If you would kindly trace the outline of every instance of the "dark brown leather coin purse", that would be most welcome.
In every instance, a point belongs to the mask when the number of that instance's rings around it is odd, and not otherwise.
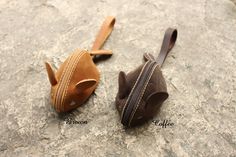
[[[174,45],[177,38],[177,29],[168,28],[165,33],[161,49],[159,55],[156,60],[150,53],[145,53],[144,56],[145,63],[140,66],[126,75],[122,70],[119,74],[119,80],[118,78],[119,87],[118,92],[116,98],[116,106],[120,114],[121,118],[121,123],[125,126],[134,126],[142,124],[152,118],[156,113],[158,109],[161,105],[168,97],[167,89],[165,80],[162,74],[161,67],[168,53]]]

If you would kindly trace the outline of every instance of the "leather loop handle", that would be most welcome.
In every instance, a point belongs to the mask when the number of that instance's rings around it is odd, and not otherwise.
[[[109,36],[111,33],[115,23],[115,17],[109,16],[108,16],[103,23],[100,30],[97,35],[96,38],[96,39],[93,45],[92,50],[93,51],[100,50],[101,48],[104,44],[106,40]],[[103,53],[106,54],[108,53]],[[109,54],[111,54],[110,52]]]
[[[160,66],[161,67],[164,62],[166,57],[171,49],[172,49],[175,44],[177,37],[177,29],[169,28],[168,28],[165,33],[161,48],[160,52],[156,60],[157,62]]]

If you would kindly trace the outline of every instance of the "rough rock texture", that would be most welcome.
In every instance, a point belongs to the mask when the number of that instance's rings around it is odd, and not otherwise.
[[[156,156],[162,157],[189,156],[207,156],[232,157],[236,156],[236,38],[236,0],[222,0],[118,0],[101,0],[97,1],[91,0],[0,0],[0,127],[0,156],[89,156],[145,156],[149,157]],[[147,52],[157,55],[165,29],[170,26],[178,28],[179,33],[178,40],[173,50],[168,57],[162,69],[167,82],[170,97],[163,105],[155,120],[171,120],[175,125],[171,127],[162,128],[151,121],[143,126],[131,129],[124,129],[120,122],[120,118],[115,107],[114,101],[117,91],[117,77],[120,70],[127,72],[142,63],[142,53]],[[115,29],[104,47],[113,50],[114,55],[106,61],[99,62],[98,67],[101,73],[101,82],[98,88],[85,105],[70,113],[58,115],[51,106],[49,100],[50,85],[45,70],[44,61],[50,61],[54,67],[58,67],[75,48],[83,48],[90,49],[96,34],[102,22],[107,15],[114,15],[117,19]],[[87,121],[87,124],[66,124],[66,118],[72,118],[76,121]]]

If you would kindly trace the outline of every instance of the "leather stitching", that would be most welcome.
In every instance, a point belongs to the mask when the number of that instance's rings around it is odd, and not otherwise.
[[[73,66],[73,70],[72,68],[69,78],[69,80],[68,80],[64,90],[65,91],[65,95],[63,95],[63,99],[62,100],[61,105],[63,105],[65,98],[67,95],[69,85],[71,81],[72,76],[76,68],[76,66],[78,63],[80,59],[85,53],[83,50],[79,56],[78,54],[78,56],[74,62]],[[65,106],[63,106],[63,109],[65,109]]]
[[[61,84],[62,80],[64,77],[66,72],[66,68],[63,70],[63,72],[58,82],[58,86],[56,90],[56,93],[54,99],[54,104],[56,109],[58,110],[58,100],[59,102],[58,98],[57,98],[60,91],[62,85]],[[68,61],[65,67],[66,67],[67,67],[70,62],[72,58],[71,56],[68,60]]]
[[[133,93],[135,88],[136,88],[138,80],[140,79],[142,73],[147,65],[149,61],[145,63],[136,81],[127,99],[122,111],[121,116],[123,120],[123,116],[125,115],[123,115],[125,110],[127,107],[128,102],[130,98]]]
[[[153,74],[155,69],[156,69],[157,65],[157,63],[152,70],[152,72],[150,74],[148,79],[145,83],[145,85],[143,89],[142,88],[142,93],[138,99],[139,99],[139,100],[135,108],[135,110],[133,110],[132,114],[131,112],[131,117],[129,121],[129,126],[136,112],[138,107],[139,107],[140,102],[146,90],[148,83],[150,80]]]
[[[58,100],[61,100],[59,101],[58,101],[57,106],[61,111],[61,103],[63,98],[62,95],[64,91],[66,83],[65,85],[64,81],[65,83],[67,79],[68,80],[69,75],[68,74],[70,71],[71,62],[73,65],[73,63],[76,58],[75,56],[76,52],[75,52],[71,55],[71,59],[69,63],[65,68],[65,75],[61,82],[61,86],[59,95],[58,96]]]

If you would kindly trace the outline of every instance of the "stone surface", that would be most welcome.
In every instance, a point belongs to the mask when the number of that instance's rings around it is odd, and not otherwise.
[[[99,156],[145,156],[149,157],[201,156],[236,157],[236,152],[236,63],[236,0],[222,0],[135,0],[101,0],[97,1],[67,0],[0,0],[0,127],[0,156]],[[170,97],[163,105],[159,113],[154,119],[159,120],[169,119],[175,125],[171,127],[163,128],[150,122],[140,127],[129,129],[124,129],[120,122],[120,118],[115,107],[114,101],[117,91],[117,77],[120,70],[127,72],[133,69],[142,63],[142,53],[147,52],[157,55],[165,29],[170,26],[178,28],[179,33],[178,40],[173,50],[169,55],[162,69],[167,82]],[[54,67],[58,67],[74,49],[79,48],[90,49],[96,34],[102,22],[107,15],[114,15],[117,19],[114,31],[104,47],[108,49],[112,49],[114,53],[112,57],[105,61],[97,63],[101,74],[101,81],[98,88],[86,104],[71,113],[63,114],[57,114],[51,106],[49,100],[50,87],[43,61],[50,61]],[[78,121],[87,121],[87,124],[65,124],[68,117]]]

